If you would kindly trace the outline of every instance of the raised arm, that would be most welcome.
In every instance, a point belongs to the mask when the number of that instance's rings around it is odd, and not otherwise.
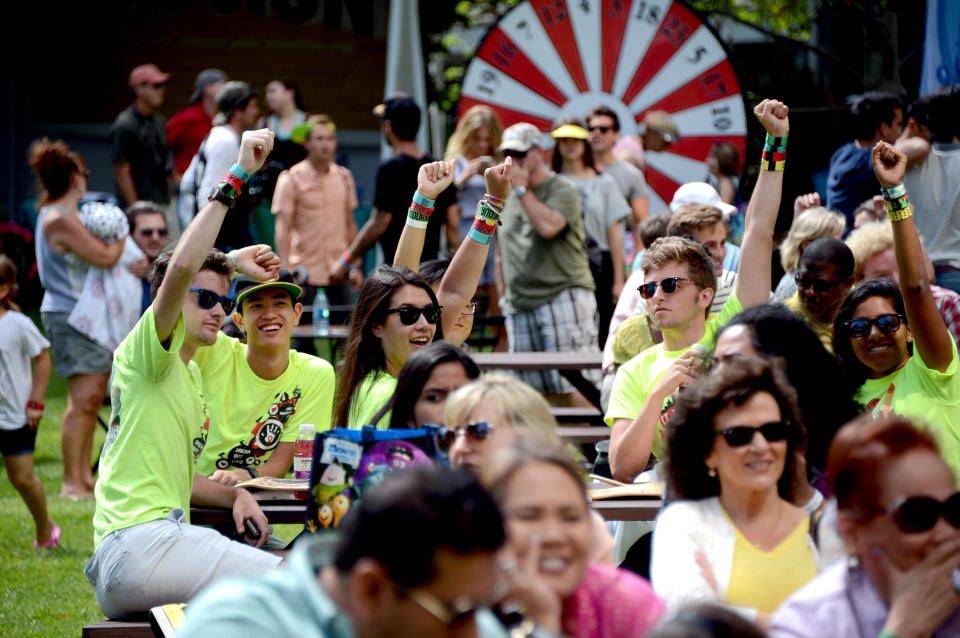
[[[764,100],[753,109],[755,114],[767,132],[765,148],[760,173],[746,212],[744,238],[742,244],[735,287],[735,294],[744,308],[766,303],[769,299],[771,280],[771,257],[773,249],[773,233],[780,205],[786,150],[787,136],[789,131],[788,106],[776,100]]]
[[[882,187],[893,229],[895,253],[901,289],[904,299],[908,322],[917,350],[923,361],[929,368],[944,372],[952,361],[952,338],[935,303],[925,268],[925,258],[908,199],[902,181],[908,162],[908,156],[882,140],[873,147],[872,154],[874,171]]]
[[[428,220],[433,213],[436,198],[452,183],[454,176],[454,160],[433,162],[422,165],[419,169],[417,178],[418,184],[394,257],[394,264],[418,272],[421,256],[426,234]],[[453,246],[460,242],[454,242]],[[444,215],[448,212],[443,210]]]
[[[214,243],[228,209],[226,205],[216,200],[211,200],[204,206],[179,240],[154,303],[154,310],[158,337],[161,342],[166,342],[172,333],[181,312],[185,298],[193,278],[202,265]],[[273,147],[274,133],[268,129],[244,132],[237,162],[240,169],[249,176],[260,168]]]
[[[513,167],[512,158],[507,158],[504,163],[487,168],[484,173],[487,191],[492,198],[485,197],[478,205],[473,227],[460,244],[441,282],[438,298],[444,309],[442,318],[444,333],[448,334],[457,320],[462,309],[475,293],[489,253],[489,244],[499,220],[502,204],[509,194],[511,171]]]

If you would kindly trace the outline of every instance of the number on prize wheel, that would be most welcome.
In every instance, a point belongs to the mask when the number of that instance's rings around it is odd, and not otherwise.
[[[664,210],[679,185],[691,181],[702,181],[707,174],[707,155],[714,141],[731,142],[744,158],[747,129],[744,101],[736,74],[725,49],[712,29],[680,1],[670,0],[525,0],[506,14],[487,34],[469,65],[460,91],[459,114],[477,104],[486,104],[497,112],[504,127],[527,121],[548,132],[554,120],[569,116],[583,117],[599,103],[610,107],[619,115],[622,135],[635,135],[646,112],[660,109],[671,114],[683,138],[663,152],[647,152],[646,178],[651,190],[650,213]]]

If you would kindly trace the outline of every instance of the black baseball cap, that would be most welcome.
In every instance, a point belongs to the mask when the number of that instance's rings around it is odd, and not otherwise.
[[[294,283],[293,277],[290,271],[282,268],[277,279],[265,282],[258,281],[244,276],[237,279],[235,293],[236,302],[238,311],[240,311],[242,302],[251,294],[258,291],[270,288],[281,288],[285,290],[290,294],[292,301],[296,302],[300,297],[302,293],[301,287]]]

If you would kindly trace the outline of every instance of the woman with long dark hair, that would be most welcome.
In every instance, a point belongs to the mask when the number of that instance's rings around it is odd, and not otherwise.
[[[107,381],[112,365],[112,352],[84,335],[68,324],[68,317],[76,304],[89,266],[111,268],[122,256],[125,242],[108,243],[96,238],[79,220],[79,203],[86,191],[90,173],[82,157],[63,142],[41,139],[30,146],[29,161],[43,189],[40,199],[42,203],[36,227],[36,256],[40,279],[45,291],[41,307],[41,315],[46,333],[52,345],[54,363],[58,374],[68,381],[68,398],[61,424],[61,445],[64,469],[61,496],[73,499],[93,497],[94,481],[90,461],[97,415],[107,393]]]

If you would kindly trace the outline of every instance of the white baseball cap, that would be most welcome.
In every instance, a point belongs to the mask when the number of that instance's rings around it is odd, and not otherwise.
[[[721,210],[725,221],[729,220],[730,216],[738,211],[737,207],[723,202],[717,191],[710,185],[704,182],[690,182],[678,187],[672,199],[670,205],[671,212],[676,212],[683,204],[692,203],[713,206]]]

